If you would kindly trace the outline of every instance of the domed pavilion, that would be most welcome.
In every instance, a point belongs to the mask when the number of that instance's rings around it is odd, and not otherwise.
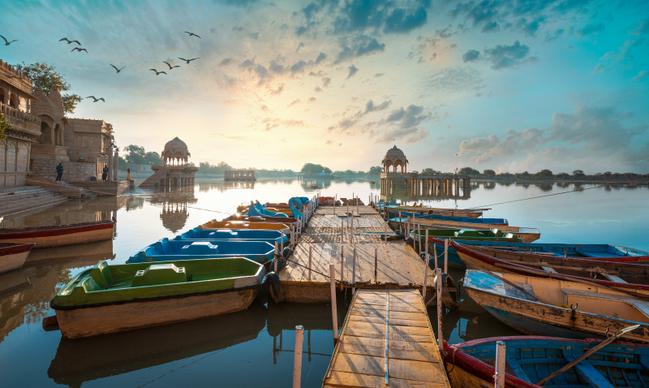
[[[171,192],[186,187],[194,185],[194,176],[197,170],[195,166],[189,162],[190,153],[187,144],[179,138],[176,137],[166,143],[161,155],[164,164],[152,166],[154,174],[145,180],[140,186],[154,188],[160,191]]]
[[[386,174],[390,172],[390,167],[392,167],[392,172],[396,173],[399,166],[401,173],[406,173],[407,169],[408,161],[403,151],[395,145],[387,151],[385,156],[382,161],[383,166],[383,170]]]
[[[165,165],[181,165],[188,164],[190,154],[186,143],[176,136],[175,138],[171,140],[166,143],[164,149],[161,154],[161,156]]]

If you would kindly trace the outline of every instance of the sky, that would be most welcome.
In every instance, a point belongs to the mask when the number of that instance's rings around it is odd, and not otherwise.
[[[194,162],[226,162],[236,167],[299,169],[306,162],[320,163],[336,170],[365,170],[380,163],[387,149],[396,144],[405,152],[412,171],[429,167],[447,172],[466,166],[512,172],[550,170],[567,173],[579,168],[587,172],[622,171],[649,173],[649,1],[507,0],[498,1],[362,0],[267,1],[239,0],[203,1],[2,1],[0,33],[15,43],[0,46],[0,58],[12,64],[44,62],[54,65],[72,85],[72,93],[105,97],[106,103],[82,100],[73,116],[102,119],[113,124],[117,146],[136,144],[160,153],[166,141],[178,136],[187,143]],[[88,53],[70,51],[74,45],[58,41],[62,37],[79,40]],[[188,64],[178,58],[200,58]],[[169,70],[163,60],[180,67]],[[109,66],[126,67],[118,74]],[[156,76],[151,68],[168,72]]]

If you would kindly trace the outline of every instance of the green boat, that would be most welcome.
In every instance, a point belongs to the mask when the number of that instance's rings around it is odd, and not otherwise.
[[[263,265],[242,257],[228,258],[172,261],[161,263],[148,263],[108,265],[105,261],[79,274],[57,293],[49,305],[55,310],[59,327],[66,338],[78,338],[130,330],[219,315],[244,310],[253,302],[262,283],[265,273]]]
[[[482,241],[505,242],[519,242],[522,240],[512,233],[506,233],[496,229],[486,230],[452,229],[428,229],[429,243],[429,248],[432,253],[434,244],[437,250],[438,255],[442,254],[444,250],[444,245],[430,240],[435,239],[438,241],[446,239],[461,241]],[[453,247],[449,247],[448,254],[448,263],[450,267],[461,269],[466,268],[463,262],[459,257]],[[425,228],[420,231],[411,230],[409,237],[415,241],[419,240],[424,246],[425,242]],[[433,263],[430,267],[434,267]]]

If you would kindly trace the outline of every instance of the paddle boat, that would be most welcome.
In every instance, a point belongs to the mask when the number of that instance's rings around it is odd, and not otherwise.
[[[613,288],[642,299],[649,299],[649,261],[644,264],[609,261],[601,259],[593,259],[567,258],[519,252],[503,251],[496,249],[471,247],[452,241],[451,245],[465,264],[467,268],[488,271],[504,271],[526,275],[585,282]],[[626,260],[625,256],[619,260]]]
[[[520,241],[520,239],[512,233],[506,233],[496,229],[492,230],[451,229],[428,229],[429,245],[430,252],[433,252],[434,245],[439,256],[444,252],[444,244],[443,239],[455,240],[463,242],[478,241],[496,241],[511,242]],[[457,254],[453,246],[449,245],[448,252],[448,263],[449,267],[460,269],[464,269],[465,265]],[[419,231],[414,230],[410,232],[410,238],[414,240],[419,239],[423,245],[425,242],[426,229]]]
[[[468,223],[483,224],[508,225],[508,220],[503,218],[478,218],[455,216],[451,216],[434,214],[430,214],[407,212],[398,212],[395,217],[391,217],[389,221],[398,222],[406,222],[411,218],[435,220],[450,221],[464,222]],[[399,213],[401,217],[399,219]]]
[[[275,222],[264,222],[242,221],[233,220],[223,221],[212,220],[200,225],[199,228],[216,230],[221,229],[246,229],[269,230],[281,231],[287,235],[290,231],[289,227],[287,224]]]
[[[165,261],[206,258],[204,259],[235,257],[245,257],[262,264],[272,261],[275,253],[274,246],[267,242],[261,241],[227,241],[219,242],[171,240],[165,238],[148,246],[128,259],[126,263],[138,263],[156,261]]]
[[[649,343],[649,303],[617,290],[595,284],[544,277],[531,276],[513,273],[488,272],[468,269],[464,275],[463,288],[471,299],[497,319],[517,330],[527,334],[539,334],[572,338],[581,337],[604,336],[635,324],[640,325],[638,329],[626,334],[626,339]]]
[[[114,222],[110,221],[102,221],[98,222],[83,223],[59,226],[50,226],[16,229],[0,229],[0,243],[29,244],[33,244],[35,248],[42,248],[68,245],[81,244],[112,239]]]
[[[484,211],[489,209],[460,209],[438,208],[418,206],[390,205],[383,205],[379,202],[378,206],[379,210],[385,210],[386,212],[394,214],[400,211],[404,211],[428,214],[435,214],[447,216],[452,216],[476,218],[481,217]]]
[[[78,338],[167,324],[240,311],[248,308],[255,298],[265,275],[264,267],[258,263],[242,257],[211,260],[186,260],[173,262],[112,265],[103,262],[78,274],[59,291],[49,304],[55,310],[59,328],[65,338]]]
[[[204,229],[197,227],[176,236],[173,240],[198,241],[264,241],[274,245],[275,241],[279,245],[284,244],[288,244],[288,236],[279,231],[271,230],[239,229]]]
[[[298,222],[296,218],[290,217],[277,217],[255,216],[250,216],[234,214],[223,219],[222,221],[229,221],[234,220],[238,221],[255,222],[266,222],[281,223],[289,226],[293,224]]]
[[[480,241],[464,242],[466,244],[489,247],[506,250],[519,251],[567,257],[603,258],[620,257],[634,257],[649,256],[649,252],[628,247],[605,244],[582,244],[560,243],[540,243],[510,242],[498,241],[496,242],[486,241]]]
[[[488,230],[497,229],[500,231],[513,234],[525,242],[532,242],[538,240],[541,234],[539,230],[535,228],[522,227],[516,226],[498,224],[466,222],[417,218],[400,219],[399,217],[389,219],[389,224],[394,228],[407,222],[411,225],[420,225],[420,228],[426,228],[443,229],[441,228],[458,229]]]
[[[271,211],[267,209],[262,205],[258,202],[254,203],[251,203],[248,207],[246,214],[249,216],[273,217],[278,218],[288,218],[288,215],[286,213],[280,212]]]
[[[526,388],[539,387],[537,383],[583,355],[601,342],[598,338],[581,340],[555,337],[535,336],[509,336],[478,339],[452,345],[445,344],[444,358],[452,387],[493,387],[495,370],[494,364],[497,340],[506,344],[506,368],[505,386],[509,388]],[[547,381],[543,386],[580,387],[637,387],[649,385],[649,367],[646,362],[649,357],[649,345],[624,342],[614,342],[597,351],[591,356]]]
[[[32,249],[33,244],[22,244],[4,243],[0,243],[0,273],[7,272],[19,268],[23,266]]]

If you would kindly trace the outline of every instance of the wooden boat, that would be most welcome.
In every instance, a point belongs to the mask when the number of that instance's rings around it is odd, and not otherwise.
[[[212,220],[198,226],[203,229],[212,229],[216,230],[221,229],[230,229],[237,230],[244,229],[273,230],[280,231],[286,234],[290,232],[289,226],[283,223],[269,222],[261,222],[239,221],[235,220],[225,221],[220,221]]]
[[[627,339],[649,343],[649,303],[614,289],[594,284],[543,277],[530,276],[513,273],[504,273],[490,272],[468,269],[465,274],[463,288],[471,299],[486,310],[497,319],[519,331],[529,334],[540,334],[572,338],[576,337],[603,336],[635,324],[641,325],[638,329],[625,335]]]
[[[33,244],[35,248],[54,247],[59,246],[79,244],[112,239],[114,222],[110,221],[101,221],[99,222],[83,223],[59,226],[50,226],[19,229],[0,229],[0,243]]]
[[[7,272],[22,267],[30,253],[34,244],[22,244],[4,243],[0,243],[0,273]]]
[[[213,316],[244,310],[254,301],[265,274],[264,266],[242,257],[213,260],[187,260],[178,262],[108,265],[104,262],[79,274],[57,293],[49,305],[56,311],[58,325],[66,338],[78,338],[155,326]]]
[[[128,259],[127,263],[136,263],[156,261],[169,261],[204,258],[204,259],[238,257],[245,257],[259,263],[264,264],[273,260],[275,253],[274,246],[267,242],[261,241],[221,241],[217,242],[207,241],[196,241],[170,240],[165,238],[148,246]]]
[[[265,222],[280,223],[285,224],[289,226],[298,222],[296,218],[290,217],[283,218],[279,217],[270,217],[254,216],[232,215],[222,220],[224,221],[228,221],[232,220],[250,222]]]
[[[451,244],[467,268],[488,271],[504,271],[533,276],[545,277],[590,283],[613,288],[643,299],[649,299],[649,265],[637,264],[627,264],[623,262],[606,261],[601,259],[590,259],[568,258],[507,251],[500,251],[496,249],[480,248],[471,247],[452,241]]]
[[[566,257],[602,258],[621,257],[627,257],[630,262],[634,261],[633,257],[638,257],[642,260],[645,260],[639,257],[649,257],[649,252],[627,247],[610,245],[611,244],[581,244],[559,243],[535,243],[498,241],[498,242],[475,240],[477,241],[464,242],[473,246],[482,246],[495,248],[503,250],[509,250],[529,252]]]
[[[597,339],[580,340],[565,338],[538,336],[487,337],[453,345],[445,344],[444,360],[446,364],[452,386],[459,387],[479,387],[490,388],[494,386],[495,369],[494,365],[496,345],[496,341],[503,341],[506,346],[506,355],[507,373],[504,385],[509,388],[524,388],[539,387],[536,383],[585,353],[602,341]],[[544,386],[579,387],[632,387],[649,386],[649,367],[646,362],[649,357],[649,346],[625,342],[615,342],[608,345],[574,367],[548,381]]]
[[[208,229],[194,228],[175,237],[174,240],[195,241],[266,241],[273,245],[276,241],[279,245],[288,243],[288,236],[279,231],[271,230],[264,230],[244,229],[240,230],[224,229],[218,229],[214,230]]]
[[[439,240],[447,239],[464,242],[479,241],[495,241],[510,242],[521,241],[518,237],[511,233],[504,233],[497,229],[491,230],[445,229],[428,229],[429,243],[429,249],[432,254],[434,244],[438,255],[442,254],[444,250],[444,242]],[[448,265],[453,268],[464,269],[465,265],[459,257],[453,246],[449,246],[448,253]],[[426,229],[419,231],[410,231],[410,238],[420,241],[423,245],[425,242]]]
[[[508,225],[508,220],[503,218],[483,218],[485,217],[478,218],[455,216],[442,215],[434,214],[429,214],[409,212],[399,212],[396,216],[391,218],[397,220],[401,222],[405,222],[412,218],[417,218],[435,220],[455,221],[472,223],[479,224],[487,224],[504,225]],[[401,219],[399,220],[399,216],[400,215]]]
[[[483,211],[490,209],[460,209],[438,208],[418,206],[385,205],[382,207],[387,212],[393,214],[403,211],[414,212],[425,214],[435,214],[449,216],[453,216],[477,218],[482,216]]]
[[[437,229],[444,228],[464,229],[483,230],[497,229],[503,232],[512,233],[525,242],[532,242],[538,240],[541,234],[539,230],[534,228],[495,224],[478,224],[469,222],[465,222],[444,220],[436,220],[417,218],[409,218],[408,221],[412,224],[418,224],[425,228],[430,227]],[[396,219],[390,219],[390,222],[402,223],[406,220]]]

